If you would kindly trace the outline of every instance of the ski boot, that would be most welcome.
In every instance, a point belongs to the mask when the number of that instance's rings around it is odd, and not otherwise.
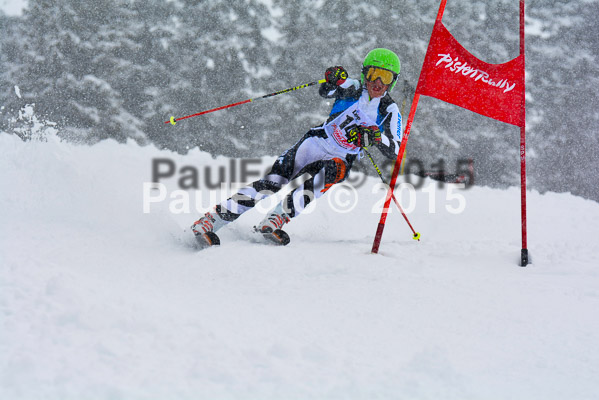
[[[274,244],[283,246],[290,243],[290,238],[288,234],[280,228],[291,220],[290,219],[289,215],[283,211],[281,204],[279,204],[275,209],[256,226],[254,226],[254,231],[261,234],[267,240]]]
[[[220,238],[214,233],[229,222],[221,218],[215,210],[211,212],[208,212],[191,226],[191,229],[194,234],[197,243],[200,249],[203,249],[211,246],[220,245]]]

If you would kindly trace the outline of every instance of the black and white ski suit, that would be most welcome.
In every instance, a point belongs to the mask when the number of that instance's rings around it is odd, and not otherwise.
[[[310,175],[309,179],[289,193],[283,200],[282,206],[285,212],[292,218],[300,214],[311,201],[320,197],[335,184],[341,182],[347,178],[353,162],[360,154],[361,148],[347,142],[347,132],[355,125],[370,126],[377,125],[381,132],[381,142],[375,145],[385,156],[394,160],[398,153],[401,139],[402,121],[398,107],[387,92],[383,97],[370,99],[367,91],[356,79],[347,79],[341,86],[335,86],[325,82],[319,87],[319,94],[323,97],[336,99],[326,122],[309,130],[295,145],[283,153],[275,162],[267,175],[243,188],[237,193],[216,207],[218,214],[227,221],[232,221],[256,205],[258,201],[278,191],[292,180],[306,173]]]

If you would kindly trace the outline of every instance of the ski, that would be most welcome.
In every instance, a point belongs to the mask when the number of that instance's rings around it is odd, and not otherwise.
[[[196,243],[198,247],[198,250],[202,250],[209,247],[216,246],[220,246],[220,238],[213,232],[206,232],[206,233],[195,235]]]
[[[261,234],[269,243],[280,246],[287,246],[290,242],[290,238],[288,234],[284,230],[280,229],[275,229],[274,231],[265,233],[255,229],[255,232]]]
[[[275,229],[274,231],[265,233],[258,230],[259,229],[254,228],[253,232],[259,234],[267,244],[279,246],[287,246],[290,242],[290,237],[283,229]],[[221,242],[219,236],[213,232],[207,232],[199,235],[195,235],[196,247],[197,250],[203,250],[210,247],[216,246],[220,246]]]

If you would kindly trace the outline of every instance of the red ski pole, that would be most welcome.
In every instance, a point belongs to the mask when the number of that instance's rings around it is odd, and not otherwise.
[[[321,80],[312,82],[300,85],[272,93],[259,97],[238,102],[203,111],[193,114],[177,118],[173,116],[170,117],[170,120],[163,122],[166,124],[171,123],[169,124],[175,125],[177,121],[198,116],[216,111],[252,102],[256,100],[262,99],[285,93],[286,93],[300,89],[319,84],[323,83],[327,80],[323,79]]]

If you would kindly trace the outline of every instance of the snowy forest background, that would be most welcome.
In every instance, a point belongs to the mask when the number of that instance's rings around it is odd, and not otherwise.
[[[42,0],[30,2],[21,16],[9,16],[0,12],[0,131],[16,133],[28,141],[33,121],[21,111],[32,104],[37,120],[56,124],[63,139],[88,145],[111,137],[121,142],[133,137],[134,141],[184,153],[195,146],[216,156],[250,157],[277,155],[297,141],[305,131],[324,120],[331,106],[311,88],[179,122],[176,127],[164,124],[172,114],[178,117],[320,79],[328,65],[342,65],[356,78],[366,52],[375,47],[387,47],[397,52],[402,62],[401,80],[391,95],[401,105],[405,99],[404,118],[405,122],[438,7],[439,0],[372,1],[322,0],[167,1],[163,0]],[[599,65],[598,0],[526,0],[528,183],[538,191],[568,191],[599,202]],[[499,187],[519,184],[519,128],[483,117],[429,97],[421,98],[407,149],[407,159],[420,159],[428,169],[442,158],[449,173],[460,159],[474,159],[476,183]],[[502,63],[518,56],[519,2],[515,0],[449,0],[443,22],[462,45],[485,62]]]

